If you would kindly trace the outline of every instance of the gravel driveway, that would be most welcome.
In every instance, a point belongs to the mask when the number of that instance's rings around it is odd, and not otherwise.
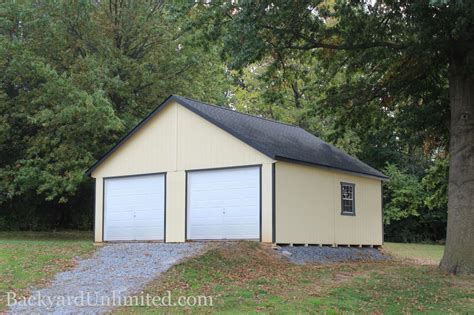
[[[174,244],[152,243],[118,243],[106,245],[95,252],[92,257],[79,261],[77,266],[73,270],[57,274],[50,286],[40,290],[33,291],[31,295],[34,299],[32,305],[13,305],[10,309],[10,314],[98,314],[110,311],[111,306],[94,306],[106,297],[121,297],[138,292],[149,282],[168,269],[183,258],[194,255],[204,248],[205,244],[201,243],[186,243]],[[67,304],[77,304],[78,298],[71,303],[62,300],[61,296],[79,297],[81,301],[85,301],[82,306]],[[45,304],[37,305],[38,295]],[[91,296],[86,296],[88,291]]]

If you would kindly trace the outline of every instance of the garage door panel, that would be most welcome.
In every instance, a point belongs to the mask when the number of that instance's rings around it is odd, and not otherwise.
[[[140,229],[136,229],[135,232],[135,240],[147,240],[145,241],[152,240],[159,240],[163,238],[164,230],[162,226],[158,227],[159,226],[153,226],[151,227],[141,227]]]
[[[237,207],[238,208],[247,207],[251,207],[260,206],[256,203],[256,199],[260,199],[258,195],[255,195],[251,197],[253,198],[245,198],[243,197],[239,199],[239,198],[228,200],[221,201],[224,206],[228,208],[233,208]]]
[[[259,217],[259,212],[255,211],[258,206],[259,205],[250,205],[252,206],[248,206],[236,207],[237,206],[230,207],[226,207],[225,210],[225,215],[226,220],[234,218],[240,218],[253,217],[251,218]]]
[[[196,208],[204,209],[213,208],[222,208],[222,201],[218,199],[213,199],[209,198],[209,199],[194,200],[193,202],[193,206]]]
[[[255,229],[259,227],[253,224],[226,224],[225,227],[225,234],[227,239],[250,239],[255,238]]]
[[[156,196],[144,195],[127,196],[119,195],[108,195],[108,205],[110,206],[109,211],[114,212],[120,211],[139,210],[146,207],[151,208],[158,207],[162,208],[162,206],[158,206],[163,201],[163,195],[154,195]],[[160,189],[160,187],[155,187],[156,189]]]
[[[107,241],[111,241],[126,240],[127,237],[131,234],[133,234],[133,228],[129,226],[125,226],[121,227],[120,226],[116,226],[116,227],[111,228],[108,230],[108,234]]]
[[[255,205],[258,200],[259,195],[252,192],[248,192],[241,190],[237,190],[233,192],[227,192],[229,191],[221,192],[217,190],[211,193],[201,194],[193,200],[195,207],[203,208],[214,207],[222,207],[223,205],[232,206],[241,206],[243,202],[248,205]],[[257,187],[252,190],[258,190],[258,187]],[[195,194],[199,192],[194,192]]]
[[[225,222],[222,224],[230,224],[228,225],[237,224],[242,224],[240,225],[248,224],[252,224],[256,226],[258,226],[259,217],[258,216],[250,215],[235,215],[233,216],[226,213]]]
[[[218,215],[220,216],[190,216],[190,218],[193,224],[198,225],[205,225],[203,224],[214,225],[219,224],[219,225],[223,223],[223,220],[220,214]]]
[[[157,217],[157,212],[159,212],[163,213],[163,209],[157,208],[153,209],[145,210],[140,210],[134,211],[135,219],[138,220],[142,219],[147,220],[160,220],[160,222],[163,222],[163,217]]]
[[[145,202],[138,202],[133,205],[133,207],[128,207],[132,210],[138,213],[138,212],[153,211],[163,211],[165,207],[156,205],[163,202],[163,198],[160,199],[156,200],[154,200],[150,199]]]
[[[213,240],[222,239],[223,229],[224,227],[221,225],[215,225],[205,224],[199,225],[200,224],[193,226],[192,234],[189,236],[193,239],[202,240],[206,240],[208,239]]]
[[[258,167],[243,168],[190,172],[188,176],[187,215],[187,239],[258,239],[260,235],[260,172]]]
[[[195,207],[196,211],[193,211],[188,219],[188,222],[193,222],[193,229],[189,231],[188,236],[189,239],[221,239],[221,235],[223,234],[223,225],[222,227],[223,219],[221,216],[222,211],[222,207],[217,208],[215,207],[206,208],[204,207]]]
[[[127,220],[113,220],[111,223],[109,220],[108,224],[108,228],[107,230],[108,232],[112,231],[115,231],[115,229],[131,229],[130,222],[133,219],[131,218]],[[110,235],[110,233],[107,234]]]
[[[104,241],[121,240],[164,240],[164,213],[165,209],[164,198],[164,194],[165,178],[163,174],[156,174],[154,175],[134,176],[118,178],[111,178],[105,179],[104,202]]]
[[[258,194],[254,193],[255,190],[258,190],[258,187],[255,187],[251,189],[245,189],[237,190],[237,189],[220,193],[219,197],[220,197],[219,201],[222,202],[222,201],[230,205],[240,205],[243,201],[247,200],[251,200],[255,203],[255,199],[258,199]]]
[[[218,191],[224,193],[227,191],[239,190],[250,189],[254,188],[257,186],[253,183],[244,183],[236,181],[231,181],[233,182],[222,182],[202,183],[195,186],[197,192],[198,191]]]
[[[127,213],[126,215],[121,215],[123,216],[119,217],[114,216],[113,218],[109,218],[107,222],[107,227],[110,228],[118,227],[118,226],[122,227],[127,226],[131,226],[130,223],[133,219],[133,215],[131,215]]]
[[[157,219],[153,220],[147,219],[141,219],[135,218],[135,220],[134,224],[135,228],[151,227],[155,227],[159,229],[163,229],[163,220]]]

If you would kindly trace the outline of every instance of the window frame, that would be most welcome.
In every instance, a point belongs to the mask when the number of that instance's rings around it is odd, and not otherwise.
[[[355,184],[353,183],[344,182],[340,182],[340,189],[341,209],[341,215],[354,216],[356,215],[356,208],[355,204],[356,200],[355,195]],[[344,211],[344,201],[345,199],[343,197],[343,188],[344,186],[348,186],[352,187],[352,212]]]

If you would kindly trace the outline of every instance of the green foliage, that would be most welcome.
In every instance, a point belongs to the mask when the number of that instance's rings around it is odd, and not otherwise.
[[[431,210],[440,209],[447,209],[448,199],[448,192],[447,194],[448,187],[449,159],[437,159],[431,167],[427,171],[426,176],[422,179],[422,183],[428,193],[424,201],[426,206]],[[445,218],[445,214],[441,217]]]
[[[84,171],[125,133],[170,94],[180,94],[223,104],[229,84],[222,61],[220,62],[216,45],[197,45],[198,32],[184,32],[181,27],[184,14],[177,14],[179,7],[159,1],[148,2],[111,0],[102,2],[77,1],[43,2],[5,2],[0,5],[0,216],[8,229],[40,229],[60,227],[91,228],[90,180],[84,175]]]
[[[451,54],[470,55],[473,8],[470,2],[384,1],[359,2],[310,0],[296,1],[214,1],[210,3],[108,0],[99,2],[77,1],[4,2],[0,7],[0,229],[47,229],[63,227],[86,229],[92,225],[92,181],[82,174],[92,163],[169,94],[178,94],[213,103],[225,104],[242,111],[300,126],[378,169],[384,169],[392,180],[385,186],[386,237],[398,240],[435,240],[444,238],[447,202],[449,100],[448,67]]]
[[[398,221],[413,216],[419,216],[421,207],[423,206],[423,201],[424,193],[423,188],[418,178],[414,175],[404,173],[398,169],[393,165],[388,165],[385,169],[385,174],[391,179],[387,184],[387,194],[386,194],[388,201],[385,205],[384,210],[384,223],[389,224],[393,221]]]
[[[435,239],[444,238],[444,228],[438,228],[445,222],[447,186],[443,171],[447,169],[447,162],[443,162],[448,150],[450,110],[449,89],[449,68],[454,63],[463,65],[454,70],[469,75],[473,73],[472,61],[474,55],[473,36],[474,6],[472,1],[344,1],[309,0],[296,2],[278,1],[239,2],[213,1],[201,19],[210,25],[208,35],[210,39],[220,38],[224,46],[223,56],[236,74],[238,86],[233,96],[238,102],[257,104],[257,113],[296,124],[351,153],[370,165],[382,169],[389,163],[387,170],[394,178],[387,191],[387,234],[401,236],[403,229],[418,230],[422,238]],[[247,103],[243,108],[252,108]]]
[[[448,159],[438,158],[423,173],[417,174],[401,170],[391,163],[384,169],[385,173],[390,177],[390,181],[385,184],[384,191],[384,222],[386,226],[386,230],[387,240],[404,241],[433,241],[443,239],[446,231],[447,211]]]

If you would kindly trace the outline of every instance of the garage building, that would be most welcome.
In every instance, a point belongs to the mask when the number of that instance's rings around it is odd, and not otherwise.
[[[380,172],[298,127],[173,95],[169,97],[123,138],[86,172],[96,180],[94,237],[96,242],[119,241],[153,241],[176,242],[207,240],[257,240],[270,243],[341,245],[381,245],[383,241],[382,206],[382,182],[388,178]]]

